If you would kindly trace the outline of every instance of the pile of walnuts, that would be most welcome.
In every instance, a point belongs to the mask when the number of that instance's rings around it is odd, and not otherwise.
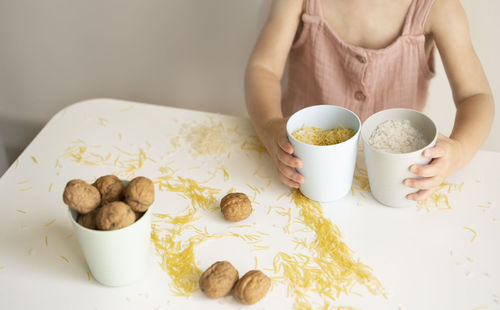
[[[92,185],[82,180],[76,179],[69,181],[66,186],[63,195],[63,201],[70,208],[78,212],[78,223],[87,228],[97,230],[116,230],[129,226],[139,219],[154,201],[154,186],[152,181],[145,177],[137,177],[131,180],[126,187],[120,179],[114,175],[106,175],[98,178]]]
[[[203,272],[199,280],[199,284],[200,288],[205,295],[210,298],[217,298],[225,296],[232,291],[235,298],[240,302],[247,305],[255,304],[267,294],[271,284],[271,280],[262,272],[258,270],[253,270],[249,271],[239,279],[239,275],[237,271],[229,261],[218,261]]]

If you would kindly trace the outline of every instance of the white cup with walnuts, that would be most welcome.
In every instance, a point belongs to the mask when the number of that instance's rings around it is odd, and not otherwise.
[[[90,270],[95,279],[106,286],[123,286],[131,284],[142,278],[145,274],[150,261],[151,206],[154,201],[154,185],[150,179],[143,177],[136,177],[129,182],[120,179],[113,175],[106,175],[99,178],[92,184],[76,179],[68,182],[63,193],[63,201],[69,208],[69,214],[77,238]]]

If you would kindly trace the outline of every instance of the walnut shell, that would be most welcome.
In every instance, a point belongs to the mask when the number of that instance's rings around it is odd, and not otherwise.
[[[92,229],[97,230],[96,217],[99,208],[97,208],[86,214],[83,214],[79,215],[77,222],[81,225],[89,229]]]
[[[138,212],[134,211],[135,215],[136,221],[140,219],[144,214],[143,212]]]
[[[98,190],[93,186],[82,180],[75,179],[67,182],[63,195],[63,199],[64,203],[68,205],[69,208],[75,210],[81,214],[86,214],[90,212],[96,208],[100,204],[101,200],[101,196]]]
[[[225,296],[230,292],[235,284],[238,280],[239,275],[237,270],[233,267],[231,263],[227,261],[218,261],[211,266],[205,271],[202,274],[199,280],[199,284],[200,288],[204,294],[210,298],[217,298]]]
[[[251,270],[246,273],[235,285],[233,291],[233,295],[242,303],[248,305],[254,304],[263,298],[267,293],[269,289],[271,284],[271,280],[265,274],[258,270]]]
[[[140,176],[132,179],[126,188],[124,193],[125,201],[134,211],[139,212],[145,212],[154,201],[154,186],[153,182],[149,179],[145,177]]]
[[[129,226],[135,222],[136,216],[132,209],[128,205],[123,202],[119,201],[115,201],[107,204],[101,207],[97,213],[96,218],[97,227],[102,230],[115,230],[123,228]]]
[[[123,183],[117,176],[113,175],[106,175],[100,177],[95,181],[93,185],[98,189],[101,195],[101,200],[103,204],[115,201],[119,201],[123,199],[123,191],[125,187]]]
[[[223,197],[220,204],[221,211],[225,219],[229,221],[235,222],[243,220],[249,217],[252,212],[252,208],[251,203],[247,195],[243,193],[231,193]]]

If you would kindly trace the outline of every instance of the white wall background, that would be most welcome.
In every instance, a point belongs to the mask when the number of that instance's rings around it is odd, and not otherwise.
[[[0,139],[4,143],[11,163],[56,111],[72,103],[90,98],[107,97],[237,115],[246,116],[242,82],[245,65],[261,26],[265,19],[272,0],[31,0],[0,0]],[[496,98],[500,98],[500,66],[496,63],[500,50],[500,19],[500,0],[462,0],[470,22],[473,41],[488,76]],[[436,120],[441,131],[448,134],[452,129],[454,109],[447,80],[439,60],[438,73],[432,84],[427,113]],[[500,108],[496,108],[495,126],[483,149],[500,151]]]

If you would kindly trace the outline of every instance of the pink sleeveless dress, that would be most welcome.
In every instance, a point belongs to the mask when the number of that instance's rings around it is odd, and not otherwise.
[[[306,0],[306,9],[302,16],[303,29],[291,48],[288,61],[288,83],[281,102],[283,115],[286,117],[307,106],[326,104],[341,106],[351,110],[359,116],[362,121],[377,111],[395,107],[416,109],[421,111],[426,104],[429,82],[434,75],[433,53],[436,47],[432,46],[430,60],[426,57],[425,48],[424,24],[434,0],[413,0],[406,15],[402,34],[387,47],[380,49],[368,49],[347,44],[331,28],[322,15],[320,0]]]

